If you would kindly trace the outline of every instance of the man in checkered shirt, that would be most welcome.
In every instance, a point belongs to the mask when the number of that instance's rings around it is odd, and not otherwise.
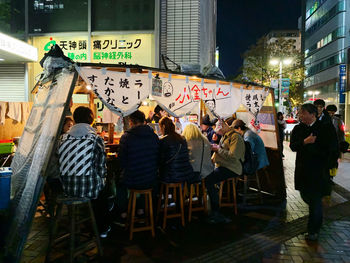
[[[97,199],[92,201],[98,225],[101,232],[106,232],[110,228],[105,219],[108,210],[107,205],[107,201],[102,199],[101,191],[104,187],[105,183],[106,165],[106,157],[103,139],[97,135],[95,131],[91,126],[94,119],[93,113],[88,107],[78,107],[74,112],[73,117],[76,124],[65,134],[61,138],[58,150],[59,156],[60,176],[65,194],[72,197],[85,197],[93,199]]]

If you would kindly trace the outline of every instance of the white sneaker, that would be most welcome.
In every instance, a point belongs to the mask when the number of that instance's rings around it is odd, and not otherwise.
[[[105,238],[109,235],[108,234],[111,230],[111,226],[108,226],[107,230],[103,232],[100,233],[100,238]]]

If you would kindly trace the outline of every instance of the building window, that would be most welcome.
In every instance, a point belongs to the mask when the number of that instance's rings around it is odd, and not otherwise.
[[[24,5],[23,1],[19,0],[4,0],[0,1],[0,31],[3,33],[13,35],[18,38],[24,38],[25,22],[24,17],[25,19],[24,10]]]
[[[345,11],[345,3],[344,1],[340,1],[334,6],[326,13],[317,20],[312,26],[307,29],[305,33],[305,37],[309,37],[321,27],[327,23],[335,16],[339,13]]]
[[[113,31],[136,30],[154,30],[154,23],[155,1],[153,0],[92,0],[92,31]]]
[[[343,52],[339,52],[339,53],[317,64],[312,66],[307,69],[307,76],[309,77],[318,73],[326,69],[334,66],[338,64],[344,63],[346,59],[345,58],[345,53]]]
[[[39,34],[42,33],[68,32],[77,31],[88,31],[88,5],[87,0],[73,0],[75,1],[67,0],[29,0],[29,33]]]
[[[306,57],[311,55],[315,53],[317,50],[334,41],[340,38],[346,37],[345,36],[345,27],[339,27],[324,37],[315,44],[310,47],[305,53],[305,55]]]

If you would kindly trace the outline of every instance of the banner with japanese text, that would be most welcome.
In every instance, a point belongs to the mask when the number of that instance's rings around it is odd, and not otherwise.
[[[255,118],[260,111],[268,93],[268,89],[254,89],[254,87],[247,89],[230,83],[226,84],[220,84],[220,82],[209,83],[202,79],[193,79],[180,75],[175,75],[169,74],[168,77],[159,77],[157,72],[139,73],[131,73],[129,68],[124,72],[111,71],[104,68],[100,69],[96,69],[81,67],[75,67],[85,82],[91,85],[92,89],[101,101],[112,111],[121,116],[126,116],[130,114],[138,108],[144,99],[149,98],[156,101],[160,105],[171,115],[175,117],[181,117],[192,111],[195,107],[199,107],[200,100],[203,100],[209,110],[217,117],[225,118],[234,114],[242,103],[250,114],[251,113]]]
[[[109,71],[103,68],[101,69],[82,68],[76,67],[78,72],[85,82],[91,85],[92,89],[99,99],[113,112],[121,116],[126,116],[137,110],[143,100],[147,98],[149,94],[149,82],[150,80],[146,74],[128,74],[124,72]]]
[[[243,86],[242,88],[242,98],[241,102],[250,113],[256,117],[260,110],[268,94],[268,89],[243,89]]]
[[[180,79],[158,78],[160,79],[152,78],[152,84],[150,98],[155,100],[170,114],[177,117],[181,117],[192,110],[196,105],[197,107],[200,100],[198,82],[188,81],[184,79]]]

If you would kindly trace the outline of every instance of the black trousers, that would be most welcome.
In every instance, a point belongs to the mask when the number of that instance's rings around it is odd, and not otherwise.
[[[217,184],[229,178],[235,177],[239,176],[237,174],[228,169],[224,167],[218,167],[209,175],[206,177],[205,181],[208,194],[210,199],[211,207],[212,212],[217,212],[219,209],[219,200],[218,191],[215,186],[215,184]]]
[[[323,220],[323,213],[322,198],[321,194],[317,193],[314,193],[306,191],[300,191],[301,196],[304,202],[308,204],[309,208],[309,213],[308,224],[307,229],[309,234],[318,234],[321,228]]]
[[[106,187],[99,193],[99,195],[97,199],[92,199],[91,202],[96,220],[97,225],[99,232],[102,232],[107,230],[108,226],[110,226],[112,219],[111,213],[109,210],[110,203],[111,201],[110,197],[109,192]]]

